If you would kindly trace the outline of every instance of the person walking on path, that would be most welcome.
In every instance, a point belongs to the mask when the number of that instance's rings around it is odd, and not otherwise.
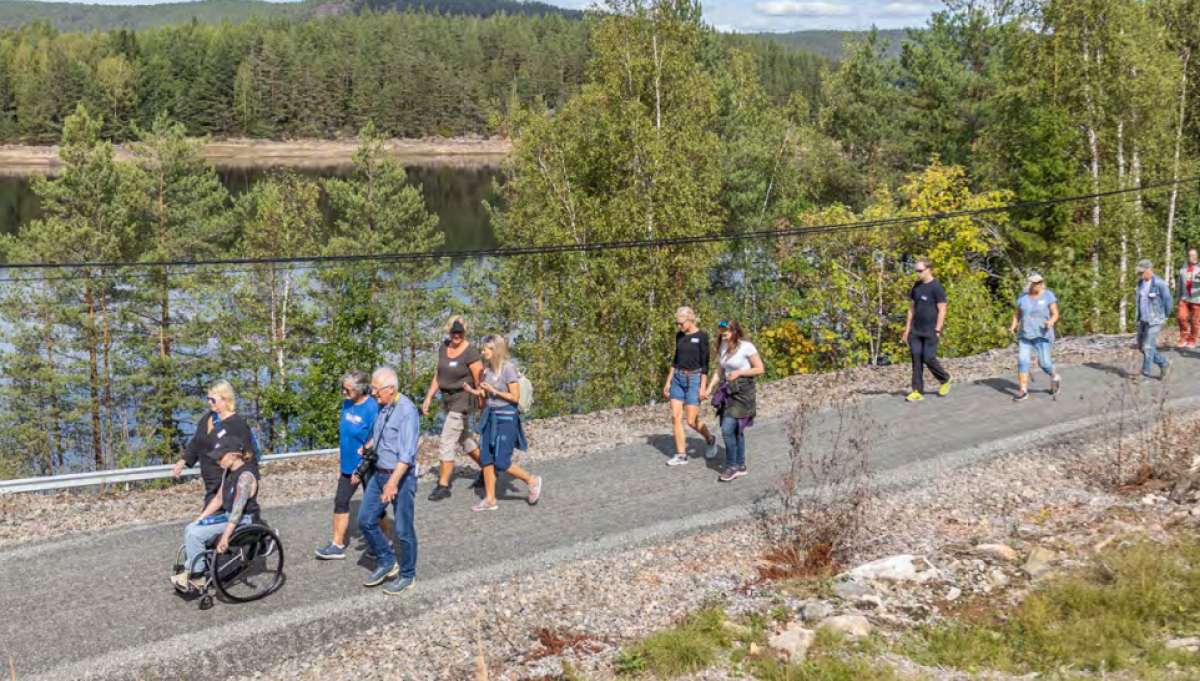
[[[418,545],[415,527],[415,499],[417,487],[417,470],[416,459],[420,428],[420,417],[413,402],[398,392],[398,378],[394,369],[383,367],[375,370],[371,384],[371,393],[381,407],[373,425],[371,438],[365,447],[373,449],[376,460],[374,473],[366,484],[358,518],[358,524],[378,562],[378,568],[364,581],[364,586],[375,587],[394,577],[400,577],[384,589],[385,594],[398,595],[414,587]],[[395,534],[400,553],[399,562],[387,537],[379,526],[379,519],[389,504],[393,509]],[[354,475],[351,482],[358,484],[358,476]]]
[[[681,307],[676,311],[675,320],[677,328],[675,354],[663,393],[670,400],[676,455],[667,461],[667,466],[687,465],[686,434],[684,427],[684,416],[686,411],[687,425],[704,437],[707,446],[705,456],[709,459],[715,458],[718,447],[717,440],[699,420],[700,395],[707,391],[710,354],[710,347],[708,335],[698,328],[696,313],[689,307]]]
[[[1193,246],[1187,250],[1188,263],[1180,268],[1178,292],[1179,297],[1178,312],[1178,320],[1180,332],[1180,338],[1177,344],[1178,348],[1196,349],[1200,327],[1200,253],[1197,248]]]
[[[944,287],[934,277],[931,259],[919,258],[916,262],[917,281],[911,289],[905,330],[901,340],[909,345],[912,358],[912,391],[906,398],[910,403],[924,400],[924,367],[928,368],[941,385],[938,394],[945,397],[951,386],[951,377],[938,360],[937,353],[947,309],[947,296]]]
[[[765,371],[762,360],[755,346],[748,340],[737,321],[721,321],[718,325],[721,342],[718,352],[718,365],[715,376],[709,384],[703,399],[713,398],[713,406],[717,407],[726,451],[724,471],[717,477],[719,482],[731,482],[747,474],[745,451],[745,429],[752,425],[756,410],[755,376],[762,375]],[[722,384],[713,397],[713,385]]]
[[[1028,398],[1028,386],[1031,355],[1036,354],[1038,364],[1045,373],[1051,377],[1051,393],[1056,396],[1059,391],[1061,380],[1053,365],[1051,357],[1051,346],[1055,338],[1054,328],[1059,318],[1058,300],[1054,293],[1045,287],[1044,278],[1037,272],[1028,277],[1026,290],[1019,296],[1010,329],[1017,336],[1018,348],[1018,369],[1019,391],[1013,400],[1022,402]]]
[[[541,495],[544,480],[538,476],[533,476],[511,461],[515,449],[527,450],[527,443],[518,406],[520,398],[520,377],[514,364],[508,360],[509,354],[506,339],[500,334],[483,339],[481,350],[485,366],[479,388],[467,387],[468,391],[485,401],[485,407],[476,430],[480,437],[479,462],[483,471],[485,497],[470,510],[477,512],[497,510],[496,495],[497,472],[504,472],[526,483],[529,490],[528,505],[537,505]]]
[[[1169,376],[1171,368],[1169,360],[1157,351],[1157,340],[1173,306],[1172,296],[1166,281],[1154,273],[1151,261],[1143,260],[1138,263],[1137,270],[1140,276],[1136,290],[1137,299],[1138,343],[1143,355],[1142,373],[1132,378],[1134,383],[1140,383],[1149,378],[1152,365],[1158,365],[1160,369],[1160,379],[1165,381]]]
[[[260,454],[256,440],[249,425],[241,415],[236,412],[236,396],[231,384],[224,380],[218,380],[211,385],[206,397],[210,410],[197,424],[193,435],[181,458],[173,466],[174,477],[178,478],[185,466],[191,467],[200,462],[200,472],[205,488],[204,504],[206,508],[219,492],[224,470],[212,458],[205,455],[211,452],[220,438],[228,435],[236,438],[250,447],[254,455],[248,464],[257,470]]]
[[[479,352],[466,339],[469,325],[463,316],[454,316],[447,322],[446,331],[449,337],[441,346],[436,371],[421,407],[422,416],[428,416],[433,397],[440,391],[444,421],[440,441],[440,459],[439,482],[429,496],[430,501],[439,501],[451,497],[451,480],[454,472],[456,456],[460,451],[479,463],[479,448],[471,436],[469,417],[483,401],[466,390],[467,386],[478,386],[482,381],[483,363]]]
[[[369,377],[364,371],[352,371],[342,378],[342,394],[344,398],[339,425],[340,470],[334,504],[332,535],[329,545],[315,552],[316,558],[322,560],[339,560],[345,558],[346,537],[349,526],[350,500],[360,484],[352,481],[353,475],[362,461],[361,450],[371,436],[374,421],[379,409],[378,403],[369,395]]]

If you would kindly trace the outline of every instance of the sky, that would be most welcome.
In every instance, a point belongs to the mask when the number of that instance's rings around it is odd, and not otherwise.
[[[724,0],[702,0],[707,21],[720,30],[748,32],[784,32],[800,30],[858,30],[867,29],[874,25],[882,29],[923,26],[930,15],[943,7],[941,0],[831,0],[806,2],[784,1]],[[590,5],[593,0],[544,0],[556,5],[580,9]]]

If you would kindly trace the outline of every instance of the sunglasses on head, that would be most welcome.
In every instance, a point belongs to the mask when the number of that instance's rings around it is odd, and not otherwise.
[[[729,326],[729,322],[725,321],[720,321],[717,326],[721,329],[723,330],[728,328]]]

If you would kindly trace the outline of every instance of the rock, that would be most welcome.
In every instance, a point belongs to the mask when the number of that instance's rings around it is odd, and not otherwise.
[[[876,595],[864,595],[858,599],[857,603],[860,608],[869,608],[877,611],[881,611],[885,608],[882,599]]]
[[[768,644],[771,648],[786,655],[789,662],[796,664],[804,662],[808,651],[815,640],[815,631],[798,628],[785,631],[770,638]]]
[[[946,601],[953,602],[960,598],[962,594],[962,590],[957,587],[951,587],[947,593],[945,597]]]
[[[808,622],[814,622],[822,620],[833,615],[833,608],[828,604],[822,601],[808,601],[800,607],[798,614],[803,621]]]
[[[1004,544],[981,544],[973,549],[974,554],[1014,563],[1018,561],[1019,555],[1016,550]]]
[[[1031,579],[1036,580],[1040,579],[1052,572],[1053,568],[1050,563],[1058,557],[1055,552],[1043,547],[1037,547],[1030,554],[1022,569]]]
[[[827,618],[818,625],[817,629],[827,629],[839,633],[848,638],[854,639],[863,638],[869,635],[871,630],[871,624],[865,617],[853,615],[844,615]]]
[[[993,570],[989,576],[989,580],[990,584],[996,587],[1006,587],[1010,582],[1009,577],[1003,572],[999,570]]]
[[[1169,641],[1164,646],[1169,650],[1184,650],[1190,652],[1195,652],[1200,651],[1200,638],[1196,637],[1174,639]]]
[[[760,646],[756,643],[751,643],[749,647],[749,655],[758,655],[761,651]]]
[[[833,582],[831,588],[835,595],[848,600],[860,598],[869,595],[874,595],[874,590],[867,585],[857,581],[851,580],[840,580]]]
[[[920,557],[908,555],[898,555],[864,564],[850,571],[850,575],[861,579],[900,582],[908,582],[923,584],[939,576],[937,569],[924,557]]]

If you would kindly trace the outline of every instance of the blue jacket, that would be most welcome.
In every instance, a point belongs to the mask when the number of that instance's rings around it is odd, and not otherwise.
[[[499,432],[494,426],[493,420],[497,417],[499,412],[503,411],[505,416],[515,415],[517,422],[517,438],[516,449],[526,451],[528,447],[526,436],[523,427],[523,422],[520,416],[518,408],[515,406],[498,409],[491,407],[486,407],[482,413],[475,429],[476,433],[489,438],[489,445],[494,449]]]
[[[1137,311],[1137,322],[1146,323],[1153,325],[1162,324],[1167,320],[1174,305],[1172,295],[1165,280],[1156,274],[1151,279],[1150,302],[1150,319],[1142,319],[1140,291],[1143,281],[1139,276],[1135,289],[1135,304]]]

